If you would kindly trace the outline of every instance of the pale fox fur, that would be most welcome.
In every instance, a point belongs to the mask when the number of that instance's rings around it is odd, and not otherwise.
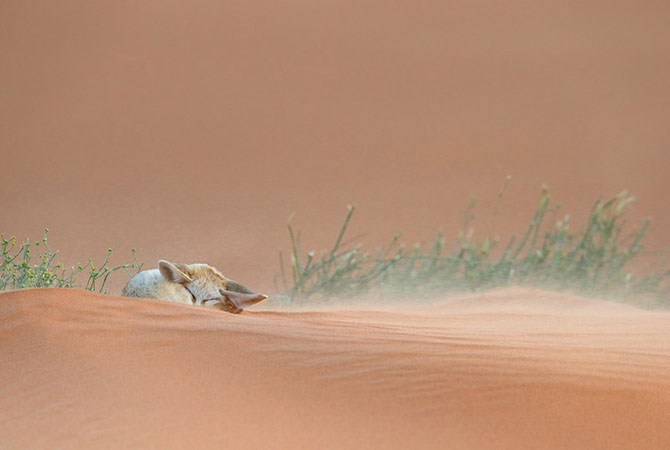
[[[193,305],[213,307],[234,313],[239,313],[246,307],[264,300],[268,296],[255,293],[238,283],[225,277],[213,267],[206,264],[182,264],[159,260],[157,269],[142,271],[132,277],[122,291],[122,296],[160,299]]]

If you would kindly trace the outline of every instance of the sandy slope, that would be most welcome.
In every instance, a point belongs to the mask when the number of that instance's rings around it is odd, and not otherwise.
[[[402,230],[407,240],[428,239],[441,226],[449,238],[457,233],[468,197],[479,194],[488,212],[507,173],[514,177],[493,231],[504,236],[525,226],[543,182],[576,218],[597,197],[628,188],[640,198],[634,215],[652,215],[656,225],[650,241],[654,249],[670,244],[670,212],[666,199],[670,155],[669,10],[667,2],[631,0],[575,2],[484,2],[304,0],[237,2],[215,0],[115,2],[0,1],[0,62],[0,124],[0,232],[35,238],[49,225],[52,243],[67,263],[102,257],[108,245],[116,247],[121,262],[131,246],[149,267],[160,257],[185,262],[204,261],[258,291],[272,293],[278,247],[287,250],[286,217],[296,211],[296,227],[306,230],[305,250],[324,248],[337,233],[347,202],[360,206],[350,232],[374,246]],[[670,448],[670,315],[535,291],[508,290],[405,310],[383,305],[280,313],[266,304],[239,317],[162,302],[123,299],[64,290],[0,293],[0,448],[108,447],[149,448],[490,448]],[[484,213],[477,224],[479,237],[494,227]],[[119,292],[124,280],[119,276],[111,292]]]
[[[334,310],[271,311],[258,307],[239,316],[166,302],[104,296],[76,290],[33,290],[0,294],[0,447],[5,448],[435,448],[466,449],[506,448],[667,449],[670,445],[670,313],[641,311],[627,306],[527,289],[507,289],[442,301],[410,309],[380,304]]]

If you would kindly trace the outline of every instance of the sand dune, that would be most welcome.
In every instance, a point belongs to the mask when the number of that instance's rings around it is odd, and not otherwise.
[[[109,245],[117,249],[112,263],[125,262],[132,246],[148,269],[160,258],[184,262],[207,262],[259,292],[274,293],[278,249],[288,249],[285,220],[294,211],[306,251],[324,248],[335,238],[348,202],[359,206],[349,234],[373,248],[401,231],[406,242],[429,239],[439,227],[449,239],[457,235],[469,196],[482,198],[475,236],[491,233],[505,237],[526,228],[543,182],[578,222],[596,198],[628,189],[639,198],[628,224],[647,214],[655,220],[647,245],[654,250],[670,245],[670,209],[667,204],[670,133],[670,63],[670,10],[665,2],[630,0],[578,2],[308,1],[69,2],[4,0],[0,6],[0,59],[0,127],[2,170],[0,232],[35,239],[46,225],[52,229],[50,241],[67,265],[93,258],[99,263]],[[106,297],[73,289],[0,293],[0,449],[50,448],[450,448],[670,449],[670,314],[527,289],[507,289],[413,306],[339,303],[339,307],[284,310],[268,302],[238,316],[158,301]],[[497,195],[507,174],[514,176],[494,224],[491,215]],[[127,280],[121,275],[110,283],[116,293]]]
[[[411,308],[399,304],[275,311],[260,305],[240,316],[160,301],[106,296],[75,290],[31,290],[0,293],[0,448],[391,448],[510,449],[529,448],[602,449],[667,449],[670,445],[670,313],[644,311],[628,306],[529,289],[511,288],[438,301]]]

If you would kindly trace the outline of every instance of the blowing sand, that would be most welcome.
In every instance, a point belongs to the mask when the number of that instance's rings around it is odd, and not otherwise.
[[[648,215],[654,220],[647,247],[656,251],[670,246],[670,209],[667,202],[670,137],[670,10],[666,2],[649,0],[499,2],[297,0],[237,2],[219,0],[116,2],[1,0],[0,5],[0,232],[34,240],[49,226],[51,243],[67,266],[91,258],[99,265],[107,247],[116,247],[111,263],[127,262],[130,247],[150,269],[159,258],[188,263],[205,262],[260,293],[276,294],[277,249],[288,250],[286,219],[294,211],[305,251],[325,249],[336,237],[348,202],[359,206],[346,239],[373,248],[400,232],[409,246],[443,228],[448,239],[457,236],[470,195],[482,198],[474,236],[498,235],[504,239],[526,228],[544,182],[576,226],[596,198],[627,189],[639,198],[627,223]],[[376,304],[288,311],[263,303],[239,316],[158,301],[107,297],[73,289],[0,293],[0,448],[266,448],[631,449],[670,449],[670,313],[642,311],[623,305],[522,289],[507,289],[409,308]],[[506,175],[513,177],[495,221],[490,215]],[[118,293],[127,279],[121,274],[107,286]]]
[[[239,315],[161,301],[107,296],[76,290],[31,290],[0,293],[0,447],[4,449],[43,448],[384,448],[515,449],[528,448],[601,449],[668,449],[670,438],[670,313],[639,310],[630,306],[522,288],[511,288],[438,301],[416,307],[373,305],[335,309],[272,311],[262,304]]]

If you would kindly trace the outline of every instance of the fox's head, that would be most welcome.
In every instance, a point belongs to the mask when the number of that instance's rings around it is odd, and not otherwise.
[[[233,313],[239,313],[245,308],[266,299],[266,295],[254,293],[244,286],[223,276],[218,270],[206,264],[183,264],[160,260],[158,266],[161,275],[167,280],[181,285],[190,292],[194,305],[214,307]]]

